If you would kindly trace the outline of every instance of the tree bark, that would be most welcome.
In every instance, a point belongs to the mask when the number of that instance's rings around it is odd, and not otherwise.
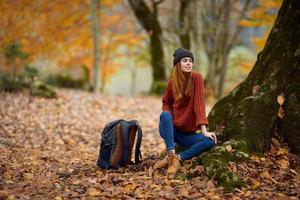
[[[192,37],[192,41],[194,41],[194,47],[195,63],[194,67],[195,71],[201,72],[200,71],[201,58],[200,49],[203,49],[203,46],[201,38],[202,25],[200,20],[199,19],[201,18],[200,11],[201,6],[202,2],[198,1],[192,1],[192,8],[193,10],[191,14],[195,16],[191,18],[192,22],[192,26],[191,28],[193,39]]]
[[[231,92],[215,104],[208,116],[210,130],[214,130],[224,126],[225,128],[223,132],[220,136],[221,140],[236,139],[242,139],[247,142],[250,152],[262,153],[270,147],[271,138],[274,127],[279,127],[282,134],[287,140],[292,152],[300,155],[300,136],[299,132],[300,128],[300,33],[300,2],[297,0],[284,0],[264,48],[258,55],[256,63],[246,79],[241,83]],[[282,119],[277,116],[279,105],[276,98],[283,92],[286,98],[283,107],[285,111],[285,115]]]
[[[158,20],[157,13],[157,5],[163,1],[153,1],[153,11],[150,10],[144,1],[140,0],[128,0],[129,3],[136,17],[141,25],[147,32],[150,38],[150,47],[151,63],[153,70],[153,79],[154,79],[153,83],[157,81],[163,81],[166,79],[166,75],[164,67],[164,57],[162,37],[162,31],[161,26]]]
[[[191,45],[190,32],[191,28],[189,24],[191,20],[188,20],[188,9],[190,5],[191,1],[192,0],[180,0],[179,17],[179,28],[178,33],[179,31],[179,36],[181,43],[182,47],[189,50],[191,49]]]
[[[92,20],[92,29],[93,35],[94,53],[94,92],[99,92],[100,84],[100,56],[99,37],[99,16],[98,14],[99,0],[91,0],[91,4]],[[101,87],[101,92],[103,92],[103,84]]]
[[[223,36],[221,40],[221,45],[222,49],[220,50],[221,54],[221,64],[220,77],[218,87],[218,92],[217,97],[220,98],[222,97],[223,93],[225,77],[226,76],[228,60],[229,53],[228,44],[229,31],[230,27],[230,22],[229,20],[230,16],[230,12],[232,4],[230,1],[231,0],[225,0],[223,10],[224,8],[224,13],[222,25],[223,31],[222,30]]]

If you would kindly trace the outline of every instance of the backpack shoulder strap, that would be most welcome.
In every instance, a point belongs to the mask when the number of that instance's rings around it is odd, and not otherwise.
[[[140,150],[142,139],[142,129],[140,125],[137,120],[131,120],[128,122],[132,125],[136,126],[138,134],[137,141],[136,139],[135,154],[135,164],[137,164],[141,162],[142,158],[141,152]]]

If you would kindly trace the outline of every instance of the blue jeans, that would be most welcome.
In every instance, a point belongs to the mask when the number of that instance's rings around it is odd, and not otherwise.
[[[178,144],[187,149],[179,153],[181,160],[186,160],[192,158],[192,157],[200,154],[205,151],[210,149],[211,148],[215,145],[214,141],[210,138],[203,135],[204,134],[199,134],[195,132],[183,132],[177,129],[176,128],[173,124],[172,116],[170,112],[162,112],[160,116],[159,127],[159,132],[162,138],[163,138],[166,145],[167,150],[175,150],[175,143],[179,143]]]

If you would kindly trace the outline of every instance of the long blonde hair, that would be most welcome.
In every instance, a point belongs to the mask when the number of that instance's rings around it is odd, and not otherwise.
[[[175,100],[179,100],[184,96],[191,96],[192,92],[192,72],[183,72],[181,69],[181,65],[179,61],[174,67],[173,74],[172,73],[173,89],[173,93]]]

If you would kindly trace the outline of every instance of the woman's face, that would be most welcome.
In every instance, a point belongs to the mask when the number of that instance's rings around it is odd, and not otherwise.
[[[193,67],[193,62],[192,58],[188,57],[183,57],[180,61],[181,66],[181,70],[184,72],[191,72]]]

